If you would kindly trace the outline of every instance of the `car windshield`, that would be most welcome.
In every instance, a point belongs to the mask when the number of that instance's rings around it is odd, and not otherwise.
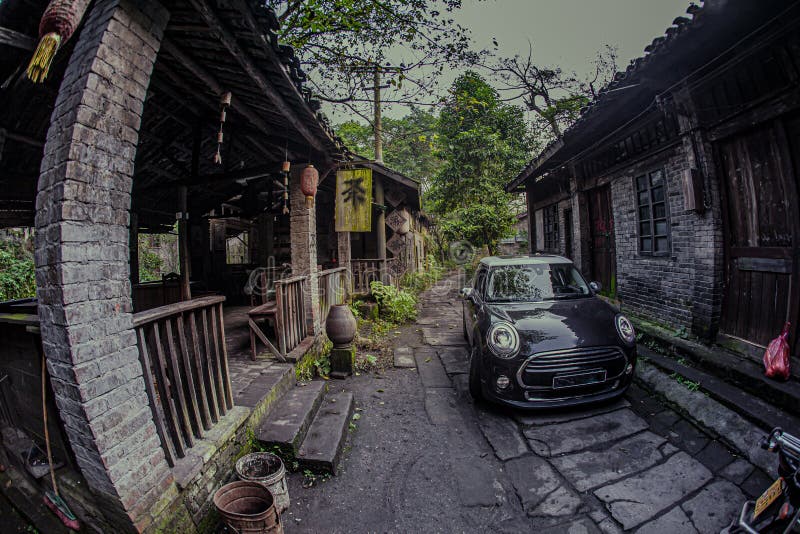
[[[513,301],[536,301],[585,297],[591,294],[586,282],[572,264],[556,264],[512,265],[495,267],[490,272],[489,279],[486,289],[486,300],[494,302]]]

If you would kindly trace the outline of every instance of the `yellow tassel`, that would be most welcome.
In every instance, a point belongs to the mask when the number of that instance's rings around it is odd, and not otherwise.
[[[48,33],[42,37],[35,51],[27,70],[27,74],[30,80],[35,83],[42,83],[46,78],[53,60],[61,44],[61,36],[56,33]]]

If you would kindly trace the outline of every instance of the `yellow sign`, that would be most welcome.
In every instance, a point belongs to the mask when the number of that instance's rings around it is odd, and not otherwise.
[[[348,170],[338,170],[336,177],[336,193],[335,228],[337,232],[369,232],[371,228],[372,202],[372,169],[350,169]]]

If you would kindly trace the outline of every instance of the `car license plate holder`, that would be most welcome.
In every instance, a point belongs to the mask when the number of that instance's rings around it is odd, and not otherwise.
[[[607,375],[606,369],[595,369],[595,370],[556,375],[553,379],[552,385],[553,389],[562,389],[595,384],[605,382]]]
[[[756,501],[753,512],[753,522],[757,519],[759,515],[765,511],[783,492],[783,478],[779,477]]]

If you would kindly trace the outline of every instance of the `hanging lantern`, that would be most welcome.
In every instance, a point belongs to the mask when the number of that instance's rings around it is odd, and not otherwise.
[[[319,179],[319,173],[310,162],[307,167],[301,172],[301,190],[306,198],[306,206],[310,209],[314,204],[314,198],[317,192],[317,188]]]
[[[42,17],[39,27],[39,34],[40,40],[27,69],[27,76],[33,83],[42,83],[46,79],[53,60],[58,50],[72,35],[82,19],[90,0],[52,0],[48,5]]]

